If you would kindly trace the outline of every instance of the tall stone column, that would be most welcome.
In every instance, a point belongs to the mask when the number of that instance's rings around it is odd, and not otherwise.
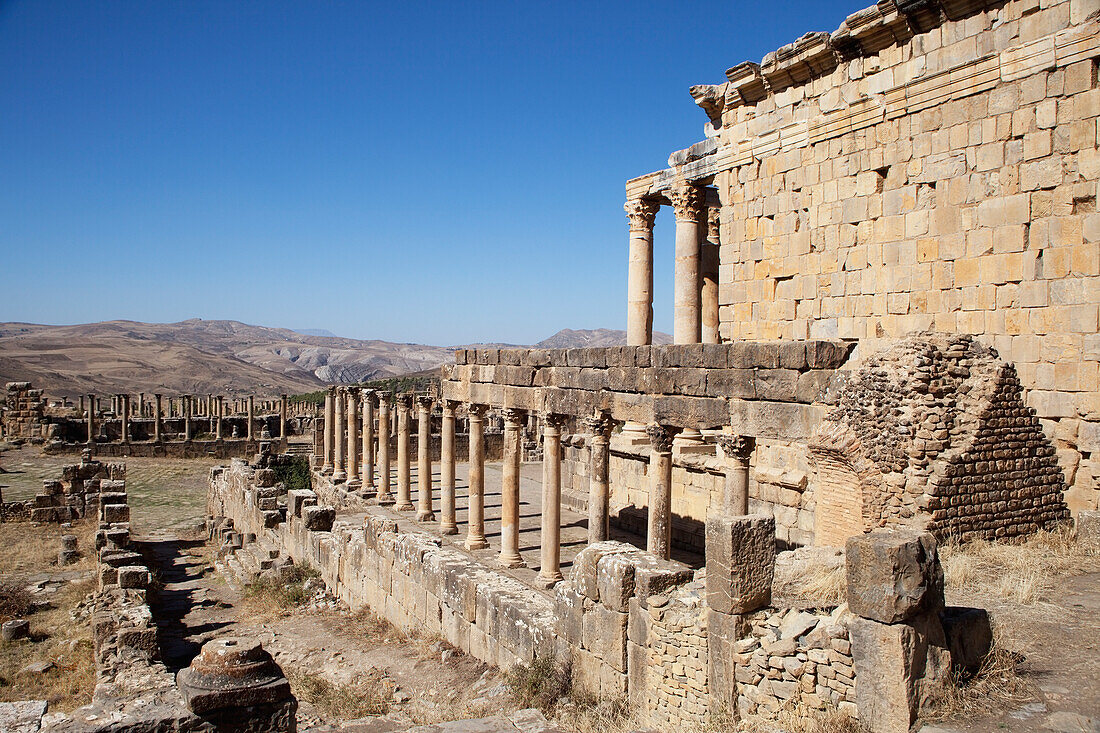
[[[192,399],[190,395],[185,395],[181,397],[181,410],[183,414],[184,428],[184,441],[189,443],[192,439]]]
[[[393,504],[394,500],[391,487],[390,436],[390,394],[383,392],[379,396],[378,449],[379,480],[377,497],[379,504],[386,505]]]
[[[374,391],[369,389],[363,389],[361,393],[362,401],[362,462],[360,479],[363,488],[368,490],[375,488],[374,475]]]
[[[87,443],[90,444],[94,443],[95,437],[96,400],[95,394],[88,394],[87,424]]]
[[[726,464],[722,511],[729,516],[743,516],[748,514],[748,496],[750,461],[755,445],[755,438],[748,436],[720,434],[716,439],[722,451]]]
[[[454,535],[458,533],[455,512],[455,413],[458,403],[451,400],[444,400],[442,407],[443,412],[441,434],[441,479],[440,483],[441,499],[440,532],[445,535]]]
[[[255,413],[254,396],[249,394],[247,402],[247,425],[246,434],[247,440],[251,442],[254,436],[254,423]]]
[[[540,543],[541,547],[540,569],[538,577],[540,583],[545,587],[551,587],[563,579],[560,569],[561,468],[561,427],[564,419],[558,415],[548,414],[542,416],[543,432],[543,466],[542,517]]]
[[[345,431],[344,420],[346,408],[345,400],[346,400],[344,387],[338,387],[334,396],[333,407],[334,411],[333,430],[333,482],[338,483],[346,480],[347,476],[344,451],[345,445]]]
[[[325,396],[323,426],[324,436],[322,474],[332,474],[334,469],[333,458],[333,428],[335,405],[335,387],[330,386],[327,391]]]
[[[672,441],[675,429],[660,425],[651,425],[646,428],[651,441],[651,453],[649,471],[649,495],[647,541],[647,550],[664,559],[671,559]]]
[[[130,398],[130,394],[124,394],[119,396],[120,402],[121,432],[121,443],[129,443]]]
[[[707,241],[702,244],[700,269],[701,273],[701,342],[708,344],[716,344],[720,342],[719,329],[719,288],[720,236],[720,209],[716,207],[707,207]]]
[[[359,416],[358,412],[359,400],[359,387],[350,386],[346,390],[347,424],[347,486],[349,490],[356,490],[362,486],[359,463]]]
[[[525,411],[516,409],[506,409],[501,412],[505,420],[502,477],[501,549],[498,560],[504,567],[520,567],[525,564],[519,553],[519,492],[522,443],[522,428],[526,415]]]
[[[288,394],[282,394],[280,400],[280,418],[279,435],[280,439],[285,440],[287,439]]]
[[[633,199],[626,202],[624,208],[629,220],[628,305],[627,324],[627,345],[646,345],[652,343],[653,240],[653,227],[659,204],[641,199]]]
[[[700,229],[699,220],[701,212],[702,198],[698,189],[687,184],[670,188],[666,193],[674,208],[676,221],[675,248],[674,305],[674,343],[679,344],[692,344],[700,342],[701,332],[700,280]]]
[[[162,418],[161,416],[162,394],[154,394],[154,442],[159,444],[162,440]]]
[[[412,396],[406,393],[398,395],[396,399],[397,419],[397,459],[398,463],[397,492],[397,501],[394,508],[398,511],[412,511],[414,507],[411,501],[411,477],[410,434],[409,417],[411,409]]]
[[[486,410],[486,405],[469,404],[467,409],[469,418],[469,455],[468,472],[469,494],[468,525],[467,536],[464,544],[467,550],[480,550],[489,546],[485,536],[484,517],[484,418]]]
[[[609,526],[609,460],[610,456],[609,443],[611,428],[611,421],[605,414],[586,419],[584,424],[591,436],[589,440],[589,466],[588,539],[589,544],[610,539]]]
[[[416,519],[420,522],[435,521],[432,493],[431,431],[430,424],[433,399],[427,396],[417,397],[418,413],[418,507]]]
[[[214,422],[215,428],[215,439],[220,442],[223,438],[223,426],[225,411],[225,404],[223,395],[216,397],[214,406],[215,416]]]
[[[146,409],[145,404],[145,393],[139,393],[138,408],[135,415],[139,418],[144,418]]]

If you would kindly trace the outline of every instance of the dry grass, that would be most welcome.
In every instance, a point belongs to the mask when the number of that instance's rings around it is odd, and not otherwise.
[[[313,591],[306,586],[311,579],[320,579],[320,572],[305,563],[288,566],[279,574],[264,575],[256,579],[245,589],[242,599],[251,611],[267,616],[287,615],[306,603],[313,597]]]
[[[27,522],[0,522],[0,567],[4,576],[24,576],[57,571],[92,570],[94,566],[94,534],[96,523],[93,519],[86,518],[67,527],[54,524],[42,524]],[[61,543],[61,535],[74,534],[78,539],[78,548],[82,554],[79,562],[62,568],[57,568],[57,558]]]
[[[770,718],[759,716],[747,716],[738,724],[719,724],[719,728],[712,725],[709,729],[715,733],[732,733],[737,730],[746,733],[773,733],[778,729],[791,733],[861,733],[866,730],[861,724],[844,713],[834,709],[820,710],[805,707],[801,705],[787,704],[782,707]]]
[[[372,667],[358,675],[353,684],[336,684],[316,674],[292,674],[290,678],[292,690],[298,698],[311,704],[328,720],[349,720],[369,716],[384,716],[390,709],[395,688],[392,680],[387,677],[383,671]]]
[[[976,540],[964,543],[948,543],[939,548],[945,576],[947,590],[973,594],[1018,605],[1034,605],[1049,601],[1056,586],[1056,579],[1100,570],[1100,554],[1077,543],[1071,528],[1060,528],[1053,531],[1039,532],[1018,543],[996,543]]]
[[[33,609],[35,599],[27,587],[28,583],[27,578],[20,576],[7,576],[0,579],[0,623],[28,615]]]
[[[628,733],[644,726],[644,711],[631,707],[625,698],[609,699],[601,699],[591,695],[585,690],[574,687],[571,691],[568,704],[563,704],[558,707],[556,714],[556,721],[567,729],[576,733]]]
[[[90,630],[86,624],[72,622],[71,609],[95,587],[91,580],[67,584],[51,597],[52,607],[30,614],[31,639],[0,644],[0,701],[31,699],[47,699],[50,711],[68,711],[90,702],[95,682],[95,671]],[[52,662],[55,668],[39,674],[22,671],[26,666],[36,662]]]
[[[923,717],[930,722],[965,719],[987,714],[993,711],[1011,709],[1036,698],[1036,691],[1030,682],[1019,674],[1017,669],[1022,657],[999,646],[995,634],[994,643],[977,674],[969,678],[959,675],[954,676],[940,689],[938,697],[932,701]]]
[[[575,733],[626,733],[640,727],[642,722],[636,709],[631,709],[625,699],[601,699],[580,686],[573,684],[571,667],[557,663],[553,659],[536,657],[530,665],[517,665],[507,672],[504,680],[514,704],[520,708],[536,707],[547,716],[555,719],[558,724]]]
[[[822,607],[836,606],[845,601],[846,591],[846,573],[843,563],[836,565],[808,562],[795,565],[781,574],[777,573],[773,587],[773,594],[777,597],[791,602],[798,601],[810,602]]]

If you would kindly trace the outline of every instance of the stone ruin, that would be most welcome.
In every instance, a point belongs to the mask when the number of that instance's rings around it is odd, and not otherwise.
[[[63,467],[60,479],[43,481],[43,491],[30,500],[19,502],[0,502],[0,521],[24,520],[55,523],[75,521],[97,512],[103,503],[110,503],[119,495],[125,497],[126,466],[122,463],[105,463],[91,459],[91,451],[85,450],[80,463]]]
[[[40,441],[47,439],[47,431],[45,418],[46,400],[42,390],[33,388],[30,382],[9,382],[6,386],[6,400],[0,408],[0,438]]]
[[[997,358],[995,351],[969,336],[930,335],[904,340],[868,360],[846,385],[808,445],[817,473],[816,537],[819,544],[841,545],[848,537],[882,526],[909,526],[931,530],[938,537],[994,539],[1028,534],[1070,519],[1063,497],[1066,485],[1051,442],[1044,433],[1034,410],[1026,405],[1015,368]]]

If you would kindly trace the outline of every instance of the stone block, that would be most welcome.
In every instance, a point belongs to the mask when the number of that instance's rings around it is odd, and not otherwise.
[[[871,533],[850,537],[846,544],[847,601],[853,614],[888,624],[904,621],[921,614],[939,611],[943,606],[943,571],[938,559],[935,538],[929,533],[910,530],[877,530]]]
[[[324,532],[331,531],[336,513],[334,508],[329,506],[308,506],[303,509],[302,517],[305,528],[310,531]]]
[[[621,673],[626,673],[626,650],[628,613],[611,610],[601,605],[595,605],[584,612],[582,620],[582,646],[599,659]]]
[[[661,559],[647,552],[638,555],[635,560],[634,575],[635,585],[634,594],[638,601],[643,604],[650,596],[666,593],[672,589],[691,581],[693,576],[693,571],[688,567],[678,562]]]
[[[100,521],[111,524],[118,523],[125,523],[130,521],[130,507],[126,504],[100,504]]]
[[[749,614],[770,604],[776,552],[775,519],[761,515],[753,515],[736,517],[713,514],[706,521],[706,547],[707,567],[706,586],[708,607],[714,611],[725,614]]]
[[[145,566],[139,565],[131,565],[118,568],[117,583],[122,588],[144,589],[149,587],[151,583],[151,573]]]
[[[652,399],[652,417],[650,421],[682,427],[705,428],[713,428],[726,424],[728,417],[726,402],[720,399],[704,398],[685,396],[672,397],[660,396]]]
[[[317,504],[317,496],[313,491],[306,489],[296,489],[287,491],[288,511],[288,516],[301,518],[304,507]]]
[[[569,580],[579,593],[593,601],[599,601],[598,566],[602,558],[607,555],[636,552],[636,548],[628,544],[615,541],[606,541],[591,544],[583,550],[574,558]]]
[[[634,591],[634,583],[635,553],[623,554],[616,553],[603,556],[597,563],[596,581],[600,603],[613,610],[624,612],[628,610],[628,605]]]
[[[713,397],[748,399],[756,399],[756,395],[754,375],[754,369],[718,369],[707,371],[707,395]]]
[[[19,701],[0,703],[0,731],[7,733],[36,733],[40,730],[41,722],[47,711],[48,702],[44,700],[23,700]]]
[[[253,479],[254,485],[261,488],[274,487],[277,480],[276,472],[272,469],[257,469],[254,474]]]
[[[1088,547],[1100,548],[1100,511],[1092,510],[1079,510],[1076,519],[1076,534],[1077,542]]]
[[[557,623],[557,632],[571,646],[579,647],[582,642],[582,621],[585,608],[585,596],[577,590],[573,583],[558,583],[554,590],[554,599],[555,615]]]
[[[807,365],[812,369],[838,369],[847,361],[855,344],[851,342],[817,340],[806,342]]]
[[[29,636],[29,622],[24,619],[13,619],[3,623],[0,627],[0,640],[7,642],[18,640]]]
[[[940,616],[953,668],[957,671],[970,675],[977,674],[994,641],[989,614],[985,609],[961,607],[946,607]]]
[[[925,614],[908,623],[887,624],[860,617],[852,619],[849,630],[855,673],[855,697],[861,721],[874,733],[907,733],[920,714],[921,708],[950,676],[950,657],[937,614]]]

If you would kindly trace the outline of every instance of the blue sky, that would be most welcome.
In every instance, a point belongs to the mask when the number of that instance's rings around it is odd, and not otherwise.
[[[0,320],[72,323],[122,318],[163,323],[197,317],[296,328],[325,328],[344,336],[442,344],[478,341],[534,342],[564,328],[625,328],[627,221],[622,211],[626,179],[665,167],[668,154],[702,139],[706,117],[686,93],[690,84],[723,82],[726,67],[755,59],[811,30],[830,30],[870,0],[851,2],[349,2],[52,2],[48,0],[0,0]],[[656,229],[655,327],[672,331],[672,216],[663,211]]]

